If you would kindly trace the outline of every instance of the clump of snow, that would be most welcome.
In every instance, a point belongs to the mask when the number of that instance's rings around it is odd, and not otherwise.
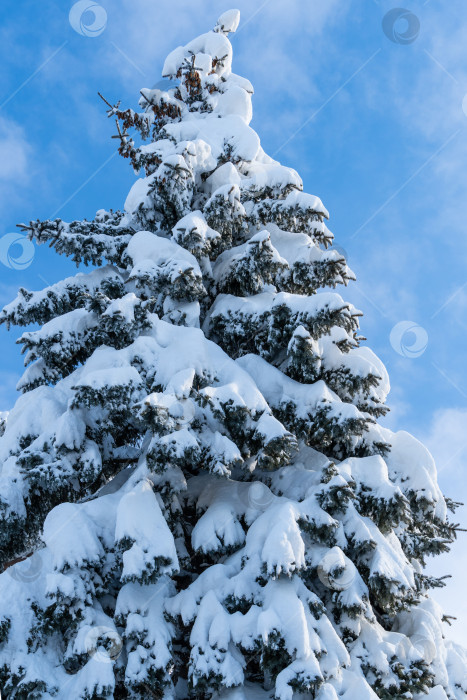
[[[239,25],[240,19],[240,11],[236,9],[232,9],[225,12],[221,15],[217,21],[214,31],[219,31],[225,34],[234,33],[237,29]]]

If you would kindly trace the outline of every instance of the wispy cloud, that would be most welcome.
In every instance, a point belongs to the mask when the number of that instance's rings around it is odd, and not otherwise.
[[[0,371],[0,412],[10,410],[12,407],[11,395],[12,396],[19,378],[10,373]]]
[[[467,408],[448,408],[438,410],[434,416],[429,430],[425,436],[425,443],[436,459],[438,471],[443,478],[451,476],[457,477],[459,468],[465,468],[467,461],[467,436],[466,432],[467,420]],[[460,488],[467,494],[467,485],[459,484]]]
[[[0,182],[3,184],[12,185],[19,182],[22,182],[29,177],[31,169],[31,160],[33,153],[33,148],[26,136],[24,130],[19,124],[12,120],[4,117],[0,117]]]

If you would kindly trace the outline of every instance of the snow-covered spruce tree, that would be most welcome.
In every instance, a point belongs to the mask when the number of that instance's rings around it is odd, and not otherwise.
[[[142,89],[139,112],[107,104],[117,122],[121,156],[128,158],[139,176],[120,212],[99,211],[93,221],[36,221],[25,227],[32,239],[93,268],[36,293],[20,289],[17,299],[2,311],[1,322],[41,327],[20,337],[28,367],[18,387],[22,392],[0,438],[1,549],[6,570],[0,577],[0,670],[2,698],[172,698],[361,700],[399,698],[461,699],[467,696],[467,653],[443,639],[443,615],[426,591],[443,583],[424,574],[425,557],[445,552],[457,533],[446,514],[456,506],[441,495],[429,452],[406,432],[393,433],[377,425],[390,387],[384,366],[358,337],[358,311],[332,289],[355,278],[341,255],[334,251],[322,201],[303,192],[299,174],[267,157],[250,125],[252,84],[231,72],[232,49],[227,35],[238,27],[238,10],[222,15],[214,29],[170,54],[162,72],[178,85],[167,91]]]

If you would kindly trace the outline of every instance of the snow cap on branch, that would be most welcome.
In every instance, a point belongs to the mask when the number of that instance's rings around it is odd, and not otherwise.
[[[239,25],[240,19],[240,11],[237,9],[232,9],[225,12],[221,15],[217,21],[213,31],[225,33],[223,34],[235,33]]]

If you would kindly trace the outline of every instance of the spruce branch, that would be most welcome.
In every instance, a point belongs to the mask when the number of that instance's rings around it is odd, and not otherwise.
[[[457,617],[451,615],[447,615],[445,613],[442,617],[442,621],[447,623],[450,626],[452,626],[452,622],[450,621],[456,621],[457,619]]]
[[[119,110],[119,108],[121,101],[119,100],[116,105],[113,105],[105,98],[103,96],[99,91],[98,95],[110,109],[107,112],[107,116],[110,117],[114,116]]]

